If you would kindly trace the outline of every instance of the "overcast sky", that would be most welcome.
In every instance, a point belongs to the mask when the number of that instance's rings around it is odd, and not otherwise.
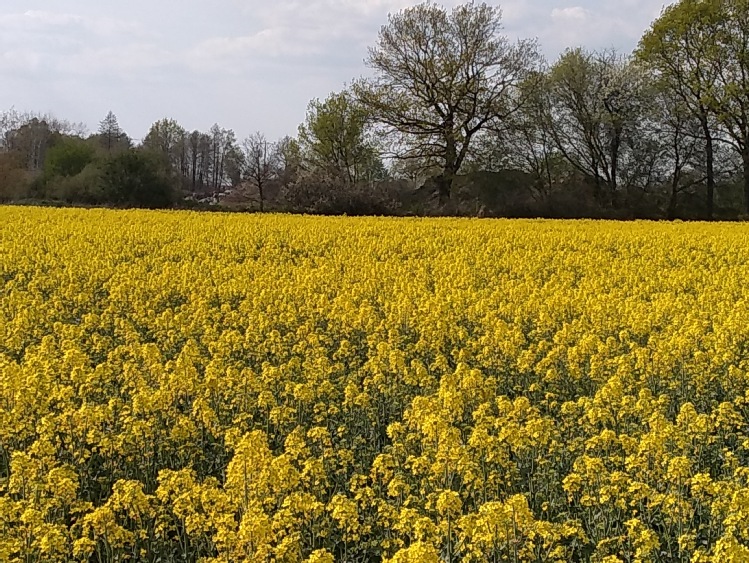
[[[0,111],[10,109],[50,112],[58,117],[84,123],[93,131],[109,109],[115,112],[124,131],[137,140],[145,136],[151,123],[163,117],[172,117],[188,129],[207,130],[214,122],[234,130],[240,138],[259,129],[271,139],[295,133],[310,99],[325,96],[366,71],[363,60],[390,12],[418,3],[398,0],[130,0],[123,2],[95,0],[4,0],[0,1]],[[567,47],[582,45],[594,49],[614,47],[629,52],[664,6],[660,0],[507,0],[501,3],[506,34],[513,38],[537,38],[546,57],[552,60]],[[446,0],[445,6],[460,4]]]

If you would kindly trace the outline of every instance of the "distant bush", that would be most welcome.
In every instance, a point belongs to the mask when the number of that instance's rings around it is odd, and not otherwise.
[[[44,166],[44,174],[45,178],[50,179],[57,177],[70,177],[75,176],[82,172],[87,166],[94,162],[96,155],[96,149],[88,142],[77,137],[67,137],[60,140],[48,150]]]
[[[175,202],[175,196],[174,183],[168,171],[158,156],[142,151],[130,150],[111,157],[105,164],[103,168],[102,181],[103,192],[108,201],[114,204],[122,206],[153,208],[169,207]]]

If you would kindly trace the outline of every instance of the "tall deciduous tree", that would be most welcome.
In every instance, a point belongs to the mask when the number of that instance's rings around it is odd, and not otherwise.
[[[278,158],[280,182],[282,186],[287,187],[297,179],[302,166],[302,159],[301,148],[297,139],[289,136],[285,136],[277,142],[277,154]]]
[[[502,34],[501,9],[471,2],[455,8],[450,12],[430,1],[391,15],[388,24],[381,28],[376,46],[370,49],[366,64],[376,72],[374,78],[358,83],[356,90],[359,98],[394,141],[393,156],[425,162],[427,166],[438,164],[441,171],[434,181],[441,200],[449,198],[454,180],[466,159],[477,134],[493,122],[506,119],[520,108],[524,101],[517,87],[537,64],[540,58],[534,41],[523,40],[514,45]]]
[[[206,187],[208,174],[207,170],[210,165],[210,146],[211,140],[209,136],[194,129],[189,135],[186,142],[187,146],[188,164],[189,170],[187,183],[191,191],[196,192],[203,191]]]
[[[562,166],[563,158],[555,142],[555,137],[552,130],[552,108],[550,96],[548,74],[539,72],[530,77],[522,86],[527,102],[521,111],[517,113],[509,123],[505,124],[489,138],[500,145],[501,149],[495,157],[503,166],[525,171],[535,178],[531,193],[538,199],[543,199],[549,195],[560,174],[560,169],[569,167]],[[484,169],[490,169],[490,163],[484,163]]]
[[[324,102],[317,99],[310,102],[305,122],[299,127],[299,143],[307,170],[326,175],[329,178],[351,185],[367,179],[377,170],[383,168],[373,142],[367,133],[368,113],[347,90],[339,93],[332,93]]]
[[[172,119],[164,118],[152,124],[151,128],[142,143],[145,148],[162,154],[172,167],[174,171],[182,176],[188,175],[187,142],[187,132],[176,120]]]
[[[580,49],[566,51],[551,69],[549,86],[551,102],[552,134],[559,150],[572,165],[593,180],[599,197],[606,195],[613,200],[621,186],[623,173],[622,166],[633,162],[627,153],[643,115],[647,112],[648,78],[641,68],[628,59],[612,51],[591,52]]]
[[[715,63],[721,56],[715,37],[720,25],[721,0],[683,0],[666,8],[641,39],[635,55],[655,72],[661,83],[671,90],[680,101],[680,106],[690,112],[699,120],[705,147],[704,153],[705,157],[708,217],[713,215],[715,195],[715,140],[716,134],[711,117],[710,94],[716,83],[718,76]]]
[[[716,44],[717,56],[710,61],[713,70],[718,78],[715,87],[710,89],[708,95],[708,103],[727,133],[731,144],[742,158],[743,172],[744,210],[749,215],[749,0],[721,0],[718,31],[713,37]]]
[[[205,147],[208,153],[204,155],[205,167],[209,174],[209,184],[211,189],[215,192],[221,191],[228,179],[234,184],[234,179],[230,178],[229,171],[233,168],[239,169],[239,167],[232,166],[240,153],[238,148],[234,131],[230,129],[225,129],[216,124],[211,127],[208,137],[204,140],[209,144]]]
[[[657,156],[662,163],[665,182],[668,186],[669,195],[666,213],[667,219],[675,219],[679,195],[704,182],[702,169],[705,156],[704,145],[702,137],[703,130],[700,118],[678,92],[667,84],[661,83],[656,101],[657,119],[653,121],[657,128],[656,134],[659,150]]]
[[[43,168],[47,152],[57,132],[51,128],[49,123],[43,118],[32,117],[13,132],[9,145],[11,151],[20,153],[26,164],[26,168],[31,172],[35,172],[39,171]]]

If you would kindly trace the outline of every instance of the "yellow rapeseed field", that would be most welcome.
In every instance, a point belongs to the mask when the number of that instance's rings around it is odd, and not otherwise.
[[[749,561],[749,225],[331,218],[0,207],[0,562],[135,561],[278,562],[544,562]]]

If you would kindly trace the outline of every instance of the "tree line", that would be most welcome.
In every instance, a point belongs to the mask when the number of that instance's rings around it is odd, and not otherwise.
[[[215,125],[208,132],[188,131],[173,119],[157,120],[137,146],[121,129],[113,112],[105,117],[95,134],[85,135],[85,127],[52,117],[7,111],[0,118],[0,199],[150,207],[217,205],[222,208],[320,213],[379,214],[445,214],[502,216],[696,218],[741,218],[749,215],[749,0],[682,0],[664,9],[631,53],[570,48],[552,63],[545,61],[535,40],[512,41],[503,33],[501,8],[471,2],[449,10],[430,1],[390,15],[365,59],[371,77],[355,79],[341,91],[311,101],[297,135],[271,141],[259,131],[239,141],[232,130]]]

